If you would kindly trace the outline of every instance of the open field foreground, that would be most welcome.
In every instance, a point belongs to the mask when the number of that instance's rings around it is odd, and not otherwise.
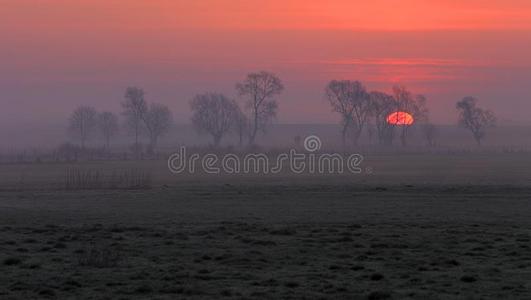
[[[531,205],[531,187],[440,186],[424,187],[360,187],[340,185],[280,186],[235,185],[188,186],[140,191],[70,191],[4,192],[0,194],[1,211],[0,244],[1,253],[0,296],[4,299],[58,298],[128,299],[223,298],[250,299],[254,298],[445,299],[529,299],[531,295]]]

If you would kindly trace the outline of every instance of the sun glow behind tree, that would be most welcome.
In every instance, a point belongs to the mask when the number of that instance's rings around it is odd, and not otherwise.
[[[414,119],[412,115],[406,112],[400,111],[399,111],[391,113],[387,118],[387,122],[390,124],[395,125],[409,126],[413,124],[414,123]]]

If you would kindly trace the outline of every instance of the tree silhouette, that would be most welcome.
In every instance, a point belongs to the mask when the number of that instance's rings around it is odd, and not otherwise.
[[[136,87],[127,87],[125,94],[125,100],[126,101],[122,102],[123,114],[126,118],[126,125],[130,131],[132,131],[135,137],[135,153],[138,154],[140,149],[139,144],[139,137],[141,133],[144,128],[144,120],[148,109],[147,104],[144,98],[144,90],[140,88]]]
[[[480,146],[488,128],[493,128],[496,124],[496,117],[491,111],[483,109],[477,106],[478,99],[469,96],[462,99],[461,101],[457,102],[456,107],[459,111],[459,125],[471,131],[472,134],[477,144]]]
[[[86,142],[90,136],[93,132],[97,124],[97,114],[96,110],[92,107],[88,106],[79,106],[72,114],[69,120],[69,130],[70,134],[79,139],[81,143],[81,148],[84,150]]]
[[[394,131],[395,127],[388,122],[388,116],[392,113],[397,111],[397,103],[391,95],[382,92],[376,91],[370,92],[371,104],[371,114],[374,120],[376,128],[378,139],[380,144],[391,145],[393,141],[394,135]]]
[[[371,101],[370,96],[363,85],[358,81],[341,80],[343,81],[332,80],[327,86],[325,90],[326,95],[329,102],[332,107],[332,111],[339,113],[341,116],[342,131],[341,131],[343,147],[346,145],[346,136],[349,129],[351,129],[354,144],[357,145],[358,141],[371,113]]]
[[[397,104],[397,111],[402,111],[408,113],[413,116],[415,122],[420,122],[424,121],[427,117],[428,113],[427,105],[427,100],[425,96],[421,95],[415,95],[409,91],[406,87],[397,85],[393,87],[393,95],[395,100]],[[407,139],[409,131],[410,126],[400,126],[400,139],[402,146],[407,146]]]
[[[110,148],[110,141],[113,136],[117,133],[119,127],[118,120],[118,116],[111,112],[103,112],[98,115],[98,123],[99,129],[105,141],[105,147],[108,151]]]
[[[149,137],[150,142],[149,147],[149,152],[154,152],[157,146],[159,138],[166,133],[170,128],[173,122],[172,114],[170,110],[167,106],[160,104],[152,103],[143,118]]]
[[[246,78],[243,82],[237,84],[236,88],[240,96],[247,97],[246,106],[250,110],[250,114],[249,118],[252,122],[249,134],[249,143],[254,146],[258,131],[265,131],[266,127],[276,115],[278,104],[274,97],[278,95],[283,91],[284,87],[280,79],[274,74],[263,71],[262,70],[261,72],[248,74]]]
[[[240,116],[240,111],[236,102],[219,93],[207,93],[205,94],[196,95],[190,103],[191,109],[193,114],[192,118],[192,122],[197,131],[201,134],[207,134],[211,135],[215,146],[218,146],[225,135],[233,129]]]

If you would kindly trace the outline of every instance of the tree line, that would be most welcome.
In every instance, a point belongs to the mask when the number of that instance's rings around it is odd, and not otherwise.
[[[149,143],[146,151],[153,152],[157,145],[159,138],[169,130],[173,121],[172,113],[168,107],[162,104],[154,103],[148,103],[145,99],[143,89],[136,87],[128,87],[125,93],[125,100],[121,104],[123,110],[122,114],[125,118],[125,127],[135,136],[135,142],[133,146],[133,150],[136,154],[141,151],[139,137],[144,134],[149,138]],[[95,108],[88,106],[79,106],[72,114],[69,120],[69,125],[68,130],[71,135],[79,139],[81,148],[85,148],[86,141],[98,130],[105,141],[105,148],[109,151],[111,139],[115,137],[118,132],[119,126],[119,120],[118,115],[112,112],[104,112],[98,113]]]
[[[412,116],[416,125],[420,127],[423,135],[430,146],[434,145],[438,132],[436,127],[430,121],[426,97],[412,92],[403,86],[394,86],[390,94],[380,91],[369,91],[360,81],[340,80],[332,80],[326,85],[324,93],[333,113],[339,114],[342,144],[346,148],[348,139],[356,147],[363,132],[367,133],[371,139],[375,135],[380,145],[392,145],[397,137],[402,146],[407,146],[411,126],[392,124],[388,118],[395,112],[405,112]],[[190,100],[191,118],[192,124],[199,134],[210,135],[214,146],[219,146],[224,137],[232,133],[238,137],[239,145],[255,145],[259,134],[265,132],[276,116],[279,108],[277,97],[283,92],[284,86],[279,77],[272,73],[262,71],[248,74],[244,80],[235,85],[236,92],[243,100],[243,109],[238,102],[220,93],[206,93],[198,94]],[[121,104],[125,127],[134,137],[133,151],[137,153],[143,150],[139,139],[145,135],[149,140],[146,151],[151,153],[155,151],[160,137],[167,133],[173,124],[173,118],[170,109],[165,105],[157,103],[147,103],[144,90],[138,87],[130,87],[125,90],[124,100]],[[105,142],[104,146],[108,151],[112,139],[117,135],[120,124],[118,114],[111,112],[99,112],[92,106],[80,106],[70,115],[68,131],[71,135],[79,140],[81,148],[85,147],[87,141],[98,131]],[[496,125],[496,118],[492,112],[478,106],[478,99],[471,97],[466,97],[456,103],[460,126],[469,130],[477,144],[481,145],[488,129]]]

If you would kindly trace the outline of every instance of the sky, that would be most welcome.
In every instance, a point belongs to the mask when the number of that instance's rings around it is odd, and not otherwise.
[[[335,123],[339,118],[331,112],[324,96],[324,86],[332,79],[360,80],[371,90],[390,91],[393,85],[400,84],[428,97],[432,121],[441,124],[456,124],[455,102],[466,96],[477,96],[482,105],[495,111],[502,123],[530,123],[531,97],[531,0],[373,0],[369,1],[341,0],[314,1],[292,0],[194,0],[0,0],[0,132],[22,123],[65,122],[70,112],[80,104],[89,104],[100,110],[119,111],[125,88],[134,84],[145,89],[147,100],[170,105],[177,123],[190,123],[189,100],[197,93],[216,91],[237,98],[234,86],[250,72],[264,70],[274,72],[283,80],[286,90],[280,97],[279,123]]]

